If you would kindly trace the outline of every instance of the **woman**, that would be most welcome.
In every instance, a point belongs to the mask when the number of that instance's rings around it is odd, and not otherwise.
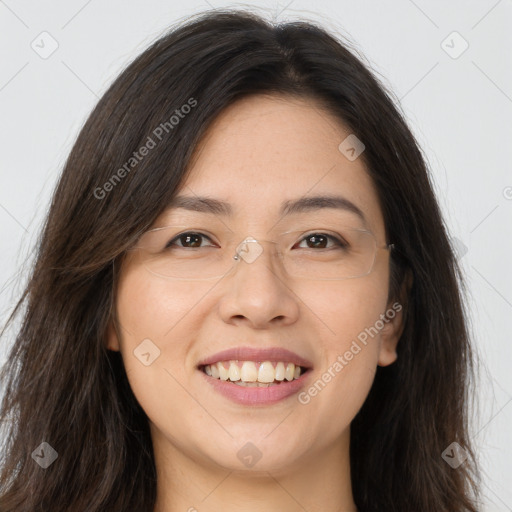
[[[380,83],[349,49],[316,25],[303,22],[273,26],[249,12],[229,11],[205,13],[156,41],[120,75],[99,102],[80,133],[55,191],[30,281],[11,318],[25,306],[22,324],[1,379],[6,390],[1,413],[9,428],[0,480],[1,511],[155,511],[264,510],[401,511],[477,511],[478,475],[466,422],[473,361],[460,290],[460,275],[420,149],[403,118]]]

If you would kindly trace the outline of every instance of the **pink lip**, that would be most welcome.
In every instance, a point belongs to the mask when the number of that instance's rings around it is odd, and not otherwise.
[[[280,384],[268,387],[243,387],[233,383],[214,378],[201,371],[200,373],[213,388],[227,398],[239,404],[252,406],[259,405],[269,405],[280,401],[298,392],[304,385],[311,371],[307,371],[297,379],[290,381],[284,381]]]
[[[276,347],[265,349],[261,348],[241,347],[237,347],[219,352],[205,358],[198,363],[198,367],[223,361],[235,360],[259,362],[267,361],[276,362],[280,361],[285,363],[290,362],[303,367],[308,368],[312,368],[312,363],[296,354],[284,348]]]

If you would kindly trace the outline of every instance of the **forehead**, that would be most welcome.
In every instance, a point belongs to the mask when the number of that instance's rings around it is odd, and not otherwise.
[[[383,221],[375,188],[360,157],[351,162],[339,149],[340,143],[350,135],[350,131],[336,118],[314,101],[280,96],[263,96],[257,95],[237,101],[224,110],[210,126],[197,148],[185,181],[180,188],[179,195],[189,197],[206,196],[229,203],[231,217],[252,226],[274,222],[292,202],[318,196],[329,196],[344,199],[348,210],[361,210],[367,222],[367,226],[375,232],[383,232]],[[292,214],[310,215],[314,208],[298,208]]]

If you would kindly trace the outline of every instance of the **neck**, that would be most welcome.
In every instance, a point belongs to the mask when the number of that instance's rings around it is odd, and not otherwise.
[[[246,512],[280,512],[284,510],[291,512],[318,511],[328,510],[348,512],[357,512],[351,488],[349,452],[349,428],[335,444],[326,445],[320,450],[312,451],[301,458],[275,469],[256,471],[257,465],[247,470],[232,470],[185,454],[167,440],[151,425],[157,475],[157,499],[154,512],[211,512],[221,510],[225,512],[238,512],[241,508]]]

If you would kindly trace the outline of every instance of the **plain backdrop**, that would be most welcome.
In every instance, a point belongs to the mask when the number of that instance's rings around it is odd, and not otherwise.
[[[512,371],[512,341],[509,321],[512,316],[512,50],[512,0],[451,1],[401,0],[386,1],[310,0],[264,1],[246,4],[216,1],[175,2],[170,0],[128,1],[71,0],[49,1],[0,0],[0,238],[0,321],[4,323],[22,288],[27,266],[49,205],[50,196],[80,128],[96,102],[124,66],[175,23],[198,11],[227,7],[249,8],[269,19],[281,21],[308,19],[351,41],[365,61],[396,96],[429,162],[439,200],[469,285],[468,296],[472,332],[482,364],[477,407],[473,410],[472,433],[485,476],[484,491],[487,512],[512,511],[512,453]],[[9,348],[9,336],[0,347],[0,364]]]

